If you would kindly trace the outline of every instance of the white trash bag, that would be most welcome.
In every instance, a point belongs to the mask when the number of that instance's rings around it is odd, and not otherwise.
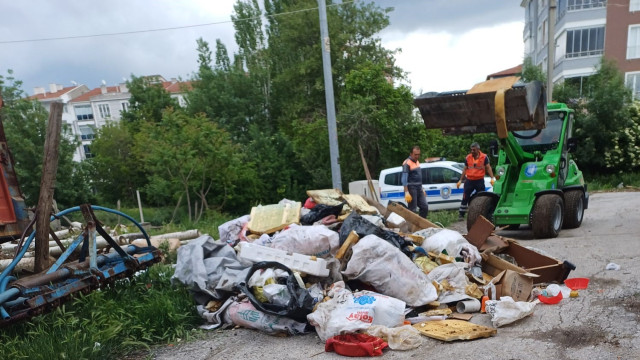
[[[411,325],[407,325],[391,328],[380,325],[372,325],[365,331],[367,334],[381,338],[388,343],[390,349],[397,350],[410,350],[419,347],[422,343],[422,336],[420,332]]]
[[[499,301],[497,300],[486,300],[485,305],[486,312],[490,315],[494,326],[499,327],[509,324],[532,314],[535,306],[540,301],[536,300],[532,302],[514,301],[512,297],[506,296],[502,296]]]
[[[290,225],[290,227],[273,236],[267,246],[285,251],[324,258],[335,255],[340,247],[339,240],[339,234],[323,225],[302,226],[300,225]]]
[[[308,322],[314,326],[319,337],[324,341],[334,336],[346,333],[352,333],[366,329],[373,325],[383,325],[387,327],[394,327],[402,325],[404,320],[405,303],[400,300],[370,291],[361,291],[354,293],[344,288],[344,282],[340,281],[334,284],[334,288],[329,294],[332,298],[319,304],[315,311],[307,315]]]
[[[380,293],[402,300],[412,307],[425,305],[437,299],[438,295],[436,289],[424,273],[400,250],[384,240],[374,235],[367,235],[358,241],[352,248],[353,253],[343,273],[348,279],[357,279],[371,285]]]

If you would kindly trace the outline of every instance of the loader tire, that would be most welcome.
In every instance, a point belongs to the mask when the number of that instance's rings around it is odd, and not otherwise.
[[[531,227],[533,231],[534,238],[553,238],[557,237],[562,227],[563,219],[563,212],[564,206],[562,198],[560,196],[552,194],[546,194],[540,196],[535,203],[532,211],[531,222]]]
[[[484,216],[486,219],[493,223],[493,213],[497,204],[496,199],[488,196],[474,196],[471,200],[468,208],[467,221],[467,230],[470,230],[473,225],[477,219],[480,215]]]
[[[584,193],[580,190],[573,190],[567,191],[564,195],[565,202],[564,209],[564,213],[563,228],[568,229],[578,228],[581,224],[583,219],[584,211]]]

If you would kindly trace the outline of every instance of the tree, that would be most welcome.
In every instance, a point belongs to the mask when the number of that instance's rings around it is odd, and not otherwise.
[[[540,67],[533,64],[531,57],[526,57],[523,62],[521,77],[524,82],[540,81],[546,84],[547,79],[547,75],[544,73]]]
[[[560,91],[554,91],[554,99],[568,104],[575,110],[574,135],[580,140],[576,153],[577,160],[582,169],[588,173],[603,173],[613,171],[619,172],[639,169],[636,160],[640,155],[640,151],[634,138],[638,124],[637,107],[632,102],[631,90],[625,85],[623,74],[619,71],[614,62],[603,58],[596,73],[583,81],[579,82],[566,81],[563,85],[555,88]]]
[[[13,72],[9,69],[7,78],[0,76],[0,88],[5,104],[1,111],[7,142],[12,153],[17,177],[26,203],[33,206],[38,200],[42,170],[44,145],[49,114],[39,101],[25,98],[25,94],[21,88],[22,82],[13,78]],[[64,124],[59,149],[58,171],[56,178],[56,189],[55,196],[60,208],[71,206],[92,200],[91,182],[86,166],[73,162],[73,154],[79,143],[72,135],[68,125]]]
[[[131,80],[127,81],[127,88],[131,95],[129,102],[129,108],[121,113],[122,121],[126,123],[134,134],[138,132],[142,122],[153,122],[157,123],[161,121],[163,111],[168,108],[175,108],[179,106],[176,100],[172,98],[168,92],[163,87],[161,83],[156,83],[152,77],[137,77],[132,74]]]
[[[91,147],[94,157],[83,162],[91,164],[94,172],[94,184],[101,199],[107,202],[114,203],[122,199],[129,203],[135,203],[136,189],[142,189],[147,182],[139,158],[133,155],[134,138],[126,124],[122,122],[109,122],[98,130],[95,138],[92,142]]]
[[[134,152],[143,162],[145,171],[150,175],[149,184],[146,188],[148,196],[160,202],[172,200],[179,206],[183,197],[186,202],[190,221],[197,221],[204,211],[212,207],[235,211],[239,201],[244,205],[255,191],[255,183],[254,164],[240,154],[237,147],[232,144],[228,134],[202,115],[192,116],[181,110],[167,109],[159,123],[146,122],[142,124],[141,132],[135,135],[135,145]],[[198,199],[198,205],[192,201],[194,197]]]

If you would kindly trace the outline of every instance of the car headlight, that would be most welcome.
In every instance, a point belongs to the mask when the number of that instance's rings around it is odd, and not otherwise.
[[[497,175],[501,177],[502,176],[505,174],[506,170],[504,167],[497,167]]]
[[[555,165],[551,164],[550,164],[545,167],[545,171],[550,174],[556,173],[555,172]]]

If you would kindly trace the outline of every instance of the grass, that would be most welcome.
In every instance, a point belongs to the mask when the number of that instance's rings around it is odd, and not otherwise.
[[[619,191],[633,190],[637,191],[640,190],[640,172],[627,172],[629,173],[615,174],[603,174],[585,175],[585,180],[588,185],[589,191]],[[619,187],[620,183],[623,186]]]
[[[202,322],[195,310],[192,295],[184,288],[172,286],[169,281],[174,269],[170,265],[158,264],[130,279],[121,280],[109,288],[93,292],[55,309],[53,312],[4,329],[0,333],[0,359],[117,359],[130,352],[146,348],[154,344],[175,342],[192,337],[198,332],[194,328]]]
[[[438,211],[430,211],[428,215],[428,220],[432,222],[437,224],[441,224],[443,227],[447,227],[451,224],[458,221],[459,214],[458,210],[440,210]]]

